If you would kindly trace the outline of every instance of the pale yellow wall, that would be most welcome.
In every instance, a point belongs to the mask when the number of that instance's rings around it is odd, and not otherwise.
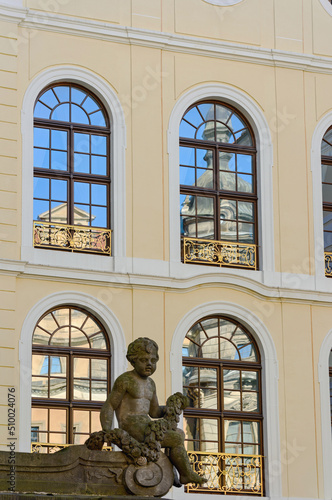
[[[125,117],[127,134],[126,165],[126,222],[127,256],[164,261],[169,259],[169,222],[167,130],[171,113],[178,99],[195,86],[209,83],[221,83],[240,90],[253,100],[260,109],[269,125],[273,144],[273,185],[275,270],[295,274],[314,274],[314,241],[311,154],[311,139],[317,123],[332,107],[330,98],[332,75],[251,62],[234,61],[219,57],[186,54],[180,51],[147,47],[43,30],[33,30],[0,20],[0,259],[19,260],[21,235],[21,145],[20,112],[25,92],[32,79],[46,69],[60,65],[75,65],[97,74],[112,88],[122,105]],[[281,439],[283,496],[323,498],[320,398],[317,369],[320,345],[332,326],[331,308],[315,301],[270,299],[250,290],[250,280],[246,289],[212,284],[178,291],[161,287],[103,286],[99,283],[60,279],[44,279],[2,271],[0,278],[0,444],[4,446],[6,438],[7,407],[6,402],[8,386],[19,388],[18,352],[19,340],[24,319],[37,302],[52,293],[71,290],[87,293],[104,303],[118,318],[128,343],[139,336],[153,337],[160,346],[160,360],[156,378],[160,402],[164,403],[171,390],[170,362],[169,355],[173,334],[179,322],[187,312],[203,303],[214,301],[232,302],[250,310],[262,320],[272,337],[276,348],[279,366],[279,411]],[[233,7],[216,7],[201,0],[97,0],[62,0],[57,3],[57,14],[128,26],[248,45],[252,47],[331,56],[332,19],[317,0],[246,0]],[[46,7],[39,0],[24,0],[27,7],[41,11]],[[291,275],[289,283],[302,288],[298,277]]]

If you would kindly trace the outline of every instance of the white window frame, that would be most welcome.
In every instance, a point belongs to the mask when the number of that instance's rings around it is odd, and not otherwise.
[[[61,306],[77,306],[89,312],[97,318],[102,324],[109,339],[110,343],[112,356],[111,361],[111,380],[113,381],[127,369],[128,364],[126,358],[126,342],[122,327],[116,316],[104,304],[94,297],[84,293],[73,291],[68,291],[64,292],[57,292],[42,299],[34,305],[27,315],[23,323],[19,345],[19,360],[20,364],[19,371],[20,382],[19,395],[19,451],[24,452],[31,452],[31,386],[32,364],[32,338],[35,327],[40,319],[48,310]]]
[[[330,0],[320,0],[321,5],[322,5],[326,12],[330,15],[332,15],[332,4],[328,1]]]
[[[204,317],[212,315],[219,315],[228,316],[242,323],[254,337],[260,351],[262,362],[262,390],[263,412],[264,419],[263,426],[265,465],[265,482],[266,496],[272,498],[282,498],[280,441],[279,418],[278,379],[278,365],[276,349],[272,338],[268,330],[261,320],[249,310],[237,304],[226,302],[209,302],[196,307],[183,316],[176,328],[172,340],[170,356],[170,368],[172,376],[172,392],[183,392],[182,375],[182,347],[185,336],[192,325]],[[206,494],[193,494],[187,493],[184,499],[202,500],[207,498]],[[184,496],[183,490],[173,490],[173,499],[183,500]],[[250,498],[248,495],[240,498]]]
[[[320,386],[321,425],[322,427],[321,433],[322,443],[323,465],[324,497],[325,500],[331,500],[332,496],[332,477],[331,473],[332,455],[331,417],[330,400],[329,373],[329,358],[332,347],[332,331],[331,329],[325,338],[321,346],[318,367],[318,378]]]
[[[314,233],[315,265],[315,273],[316,289],[318,289],[329,292],[331,284],[329,280],[332,278],[325,278],[324,236],[323,225],[323,210],[322,187],[321,156],[321,148],[322,140],[327,130],[332,124],[332,112],[329,112],[323,117],[317,125],[313,134],[312,140],[311,157],[312,184],[313,186],[313,211]]]
[[[253,278],[253,271],[239,269],[219,268],[212,266],[189,265],[181,263],[180,222],[179,207],[180,184],[179,169],[179,127],[182,118],[189,106],[203,99],[216,99],[231,105],[246,117],[254,133],[257,151],[258,235],[260,270],[264,272],[265,277],[275,271],[274,245],[273,189],[272,184],[273,151],[271,135],[268,123],[261,109],[254,101],[243,92],[230,86],[219,84],[206,84],[191,89],[179,98],[172,111],[169,122],[168,135],[169,170],[169,207],[170,229],[170,264],[171,274],[183,278],[190,276],[202,274],[230,272]]]
[[[116,271],[123,268],[126,252],[126,232],[125,228],[126,214],[125,163],[126,131],[124,114],[119,99],[108,83],[98,76],[88,70],[72,66],[58,66],[44,71],[34,78],[27,89],[24,96],[21,117],[22,147],[22,235],[21,260],[37,265],[45,265],[59,267],[86,269],[100,271]],[[40,92],[47,86],[60,82],[76,83],[85,87],[98,97],[104,105],[109,116],[111,129],[111,194],[112,238],[112,257],[66,252],[64,259],[64,252],[55,250],[34,249],[33,244],[33,128],[34,120],[33,113],[36,100]]]

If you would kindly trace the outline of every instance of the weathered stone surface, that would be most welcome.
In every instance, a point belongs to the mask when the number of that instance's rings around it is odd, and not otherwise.
[[[80,497],[76,495],[90,495],[84,498],[100,498],[92,495],[106,496],[110,498],[127,497],[129,493],[133,495],[141,495],[145,497],[159,497],[167,493],[171,487],[173,482],[172,466],[166,456],[162,453],[158,462],[142,466],[134,465],[131,459],[122,452],[96,451],[87,449],[85,445],[68,447],[54,454],[15,453],[15,470],[14,474],[15,492],[35,493],[46,493],[55,495],[66,494],[71,499]],[[9,491],[9,473],[12,466],[9,462],[9,452],[0,452],[0,491]],[[7,497],[13,498],[13,493],[7,493]],[[5,498],[2,494],[0,498]]]
[[[133,496],[123,496],[113,495],[109,496],[81,495],[58,495],[54,494],[54,498],[57,500],[133,500]],[[33,493],[12,493],[4,492],[0,491],[0,498],[3,500],[50,500],[51,497],[49,493],[48,495]],[[135,496],[135,500],[146,500],[147,496]]]

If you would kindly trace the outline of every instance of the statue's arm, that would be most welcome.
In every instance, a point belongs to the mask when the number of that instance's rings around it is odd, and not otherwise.
[[[165,412],[165,406],[160,406],[158,400],[156,392],[155,383],[151,380],[153,383],[154,390],[152,398],[150,404],[150,408],[149,413],[150,417],[155,418],[160,418],[164,416]]]
[[[119,406],[125,394],[126,390],[126,380],[120,376],[115,382],[111,392],[108,397],[101,410],[100,414],[100,418],[102,429],[106,432],[111,432],[114,412]]]

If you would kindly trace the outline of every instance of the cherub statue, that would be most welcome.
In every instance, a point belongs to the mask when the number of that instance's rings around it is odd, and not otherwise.
[[[150,377],[155,372],[158,359],[158,346],[154,341],[147,338],[139,338],[128,346],[127,358],[134,369],[119,376],[116,380],[111,392],[102,408],[100,416],[102,428],[107,441],[117,444],[126,452],[135,458],[156,461],[161,447],[168,448],[170,461],[179,473],[181,484],[195,483],[202,484],[207,480],[192,470],[184,444],[184,432],[177,428],[178,416],[187,405],[186,399],[181,393],[177,393],[168,399],[166,406],[160,406],[158,402],[155,383]],[[113,415],[115,410],[120,429],[112,430]]]

